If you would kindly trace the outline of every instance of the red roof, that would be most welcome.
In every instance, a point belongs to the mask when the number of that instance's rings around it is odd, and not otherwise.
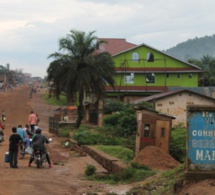
[[[111,55],[115,55],[116,54],[132,48],[138,46],[132,43],[127,42],[126,39],[109,38],[98,38],[98,40],[102,40],[108,42],[106,43],[102,43],[99,48],[98,53],[103,52],[107,52],[111,54]]]

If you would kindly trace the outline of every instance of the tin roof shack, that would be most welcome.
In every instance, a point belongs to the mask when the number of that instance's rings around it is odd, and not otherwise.
[[[167,153],[169,154],[169,150],[170,140],[171,135],[172,121],[175,117],[168,115],[152,110],[145,108],[141,110],[137,110],[136,114],[137,122],[136,144],[135,149],[135,156],[137,156],[139,152],[140,151],[147,146],[156,146],[162,149]]]
[[[187,145],[186,168],[186,176],[189,178],[196,179],[215,178],[215,143],[214,145],[215,139],[215,106],[191,105],[187,107]]]

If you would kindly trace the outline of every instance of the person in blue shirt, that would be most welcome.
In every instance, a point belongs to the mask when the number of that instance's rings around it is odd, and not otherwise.
[[[19,134],[23,140],[24,143],[25,141],[26,133],[22,127],[22,125],[18,125],[17,132],[17,134]]]
[[[23,142],[22,143],[20,146],[20,152],[21,150],[20,155],[20,159],[24,158],[25,152],[24,150],[26,150],[22,147],[26,147],[26,140],[25,142],[26,133],[24,129],[23,130],[22,125],[18,125],[17,132],[18,136],[19,134],[20,136],[21,137]]]

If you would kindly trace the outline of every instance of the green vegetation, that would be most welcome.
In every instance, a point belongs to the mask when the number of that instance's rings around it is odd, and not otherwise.
[[[131,150],[127,148],[120,146],[99,146],[96,148],[110,155],[125,161],[126,162],[131,162],[129,161],[133,160],[134,156],[134,151]]]
[[[85,126],[81,125],[79,129],[80,130],[75,130],[72,137],[76,140],[79,145],[121,145],[124,140],[123,139],[123,138],[114,137],[113,135],[109,134],[110,135],[105,134],[103,128],[98,128],[92,129],[94,128],[88,128]]]
[[[202,68],[203,69],[203,73],[200,78],[199,81],[199,86],[215,86],[215,76],[214,78],[215,70],[215,50],[214,46],[215,42],[215,35],[211,35],[213,36],[207,36],[199,38],[196,37],[195,39],[190,39],[185,42],[181,43],[174,47],[167,50],[166,51],[167,53],[180,59],[186,61],[190,63],[198,66]]]
[[[142,165],[132,162],[134,154],[134,148],[136,128],[135,108],[130,104],[119,106],[117,111],[112,108],[108,110],[114,111],[114,113],[106,117],[103,123],[103,127],[90,127],[92,126],[82,124],[78,130],[66,127],[59,130],[59,136],[67,137],[72,134],[72,138],[76,140],[79,145],[97,145],[99,150],[103,151],[110,155],[120,159],[131,165],[120,174],[106,174],[102,176],[95,173],[96,171],[94,166],[90,165],[86,168],[85,173],[88,179],[91,179],[107,183],[130,183],[144,180],[149,177],[156,174],[156,171],[151,170],[148,166]],[[184,169],[185,165],[184,164],[175,169],[154,177],[157,179],[152,179],[144,185],[133,189],[127,194],[143,194],[146,192],[149,194],[161,194],[167,192],[171,192],[168,194],[173,194],[173,189],[184,179]],[[181,127],[177,127],[172,130],[170,146],[170,154],[177,160],[181,162],[185,162],[186,146],[186,129]],[[64,146],[68,142],[63,142]],[[115,107],[112,103],[111,107]]]
[[[134,105],[130,104],[126,104],[121,107],[121,110],[118,111],[113,114],[106,116],[103,121],[103,126],[102,131],[106,136],[110,136],[114,138],[115,139],[120,141],[121,145],[130,149],[134,150],[135,146],[135,140],[137,125],[136,118],[136,114],[135,116],[136,110],[134,109]]]
[[[123,104],[120,100],[114,99],[106,99],[104,102],[104,114],[112,114],[114,112],[118,112],[116,111],[122,110]]]
[[[215,41],[215,35],[211,35],[213,36],[206,36],[198,38],[199,37],[193,38],[195,39],[190,39],[184,42],[178,44],[174,47],[170,48],[171,49],[166,50],[166,54],[167,53],[178,58],[186,61],[189,59],[197,59],[199,60],[202,56],[206,55],[210,55],[214,57],[215,57],[215,47],[214,49]]]
[[[85,176],[90,176],[94,175],[96,171],[96,167],[92,165],[88,165],[85,171]]]
[[[79,128],[84,117],[84,95],[86,91],[93,91],[97,100],[98,100],[104,97],[106,92],[106,85],[109,85],[113,87],[115,82],[113,76],[115,73],[115,69],[114,62],[111,55],[107,52],[103,52],[99,53],[96,52],[100,45],[107,42],[100,40],[94,35],[95,31],[90,32],[86,33],[82,31],[71,30],[65,37],[59,40],[59,47],[58,51],[53,53],[48,56],[54,59],[50,64],[47,70],[48,75],[47,80],[53,82],[53,86],[55,89],[55,93],[54,95],[58,98],[61,93],[66,92],[67,102],[75,102],[77,106],[78,117],[76,121],[76,128]]]
[[[63,106],[67,105],[67,101],[65,95],[60,95],[59,99],[58,99],[55,97],[49,97],[49,95],[48,94],[44,94],[42,97],[42,99],[43,99],[49,104],[59,106]]]
[[[111,184],[129,183],[141,181],[147,178],[156,174],[156,172],[152,170],[147,169],[147,170],[143,168],[135,168],[130,166],[130,167],[125,168],[123,172],[122,173],[112,174],[107,174],[102,176],[98,175],[99,176],[95,175],[94,176],[89,178],[89,179]]]
[[[70,127],[66,127],[59,129],[58,134],[58,136],[63,137],[68,137],[71,135],[69,133],[72,131]]]
[[[185,162],[186,154],[186,129],[179,128],[179,129],[172,130],[171,134],[170,149],[170,155],[176,159],[178,161],[182,163]]]
[[[184,179],[185,175],[184,174],[185,168],[185,164],[183,164],[174,169],[161,174],[151,180],[146,181],[145,184],[141,184],[141,186],[139,186],[132,188],[128,193],[127,191],[126,195],[132,195],[136,194],[140,195],[151,194],[155,195],[166,194],[175,194],[175,191],[179,189],[176,188],[180,188]]]

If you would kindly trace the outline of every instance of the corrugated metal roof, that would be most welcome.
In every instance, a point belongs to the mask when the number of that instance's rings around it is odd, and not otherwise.
[[[178,90],[174,90],[161,93],[160,93],[150,96],[136,100],[131,102],[131,103],[136,104],[137,104],[143,101],[146,102],[154,101],[155,100],[164,98],[172,95],[175,94],[183,92],[187,92],[191,93],[207,98],[215,100],[214,98],[207,96],[201,93],[194,92],[194,91],[186,89],[180,89]]]

